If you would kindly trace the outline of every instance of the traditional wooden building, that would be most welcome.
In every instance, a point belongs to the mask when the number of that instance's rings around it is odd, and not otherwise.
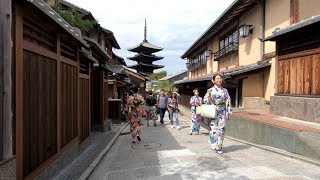
[[[135,56],[127,58],[134,61],[137,61],[138,64],[133,65],[128,67],[137,70],[138,73],[141,73],[147,75],[152,74],[155,69],[159,69],[165,67],[161,65],[156,65],[152,62],[157,61],[163,59],[163,57],[154,55],[153,53],[163,50],[163,48],[158,47],[152,44],[147,41],[147,33],[146,20],[145,23],[144,38],[143,42],[134,47],[128,49],[128,51],[134,52],[137,53]]]
[[[228,88],[232,101],[232,106],[247,109],[269,109],[270,101],[275,92],[276,49],[274,42],[263,42],[264,37],[270,36],[278,28],[283,28],[297,22],[301,21],[319,13],[320,11],[319,1],[313,0],[302,1],[302,0],[281,1],[265,0],[235,0],[220,16],[186,51],[180,58],[185,59],[188,70],[188,79],[175,82],[182,96],[182,104],[189,108],[189,101],[193,88],[200,88],[200,95],[203,97],[207,89],[214,85],[211,82],[212,75],[218,72],[224,76],[224,87]]]
[[[94,63],[98,63],[98,61],[88,53],[89,44],[81,38],[81,34],[79,30],[71,26],[44,2],[41,0],[34,0],[32,1],[15,1],[13,8],[14,15],[13,34],[14,38],[13,77],[14,90],[13,94],[14,110],[14,119],[16,130],[14,133],[15,141],[15,148],[17,168],[17,179],[34,178],[59,157],[73,146],[81,147],[87,142],[90,134],[91,98],[91,72]]]
[[[320,41],[320,15],[319,15],[294,24],[288,27],[278,30],[264,40],[267,41],[276,41],[276,73],[275,84],[276,90],[275,95],[271,97],[271,112],[283,116],[307,121],[320,123]]]

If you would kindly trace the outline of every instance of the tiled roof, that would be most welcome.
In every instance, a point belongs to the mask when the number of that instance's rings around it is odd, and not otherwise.
[[[174,77],[187,72],[187,70],[183,70],[183,71],[177,73],[164,77],[158,80],[168,80]]]
[[[156,69],[165,67],[162,65],[148,64],[146,63],[139,63],[134,65],[128,66],[129,68],[138,67],[140,66],[141,68],[142,66],[154,68]]]
[[[156,46],[146,41],[143,41],[143,42],[134,47],[128,49],[128,51],[136,51],[134,50],[140,47],[142,47],[152,49],[159,51],[163,50],[163,48]]]
[[[320,22],[320,14],[316,16],[314,16],[306,20],[301,20],[303,21],[294,24],[285,28],[281,29],[279,29],[276,31],[270,36],[264,39],[264,41],[271,41],[276,39],[281,36],[285,35],[285,34],[302,28],[313,24],[318,23]]]
[[[259,69],[264,67],[271,66],[271,63],[267,62],[260,62],[262,63],[257,63],[249,65],[244,66],[240,66],[232,69],[228,69],[223,71],[217,72],[222,75],[224,79],[228,79],[235,75],[236,75],[248,72]],[[175,85],[187,83],[192,82],[207,81],[212,79],[213,75],[214,74],[210,74],[205,76],[189,79],[176,81],[174,83]]]
[[[124,66],[120,65],[109,65],[109,67],[113,73],[120,74],[121,75],[125,75],[126,73],[125,74],[125,70]]]
[[[79,29],[74,27],[73,27],[69,24],[56,12],[47,4],[42,0],[27,0],[28,2],[32,4],[53,20],[60,26],[64,29],[75,38],[80,42],[86,47],[89,47],[87,43],[81,38],[81,34]]]

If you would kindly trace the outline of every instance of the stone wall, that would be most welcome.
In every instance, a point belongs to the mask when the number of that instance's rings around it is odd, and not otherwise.
[[[296,131],[282,128],[258,122],[250,121],[245,119],[239,118],[232,116],[231,120],[227,121],[226,126],[226,136],[233,137],[242,140],[250,142],[256,144],[272,147],[307,157],[320,162],[320,152],[319,154],[320,146],[320,133],[308,131]]]
[[[320,123],[320,98],[310,98],[302,97],[282,96],[272,96],[271,98],[271,102],[270,109],[271,113],[276,114],[282,116],[298,119],[311,122],[315,122]]]

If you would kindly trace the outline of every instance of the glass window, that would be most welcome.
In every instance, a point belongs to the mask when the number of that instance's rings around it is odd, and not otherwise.
[[[224,48],[224,40],[221,40],[220,43],[220,48],[218,49],[220,49]]]
[[[235,31],[233,34],[233,42],[238,42],[238,31]]]
[[[229,37],[225,38],[225,46],[223,47],[227,47],[229,45],[228,38]]]

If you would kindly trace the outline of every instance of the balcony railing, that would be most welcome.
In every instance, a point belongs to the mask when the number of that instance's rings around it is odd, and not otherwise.
[[[238,43],[232,43],[230,44],[226,47],[221,49],[218,51],[214,53],[213,52],[214,58],[214,60],[217,61],[221,58],[229,54],[230,53],[234,52],[238,50]]]
[[[186,63],[187,68],[190,70],[196,69],[204,65],[206,65],[207,60],[203,60],[198,62],[192,63]]]

